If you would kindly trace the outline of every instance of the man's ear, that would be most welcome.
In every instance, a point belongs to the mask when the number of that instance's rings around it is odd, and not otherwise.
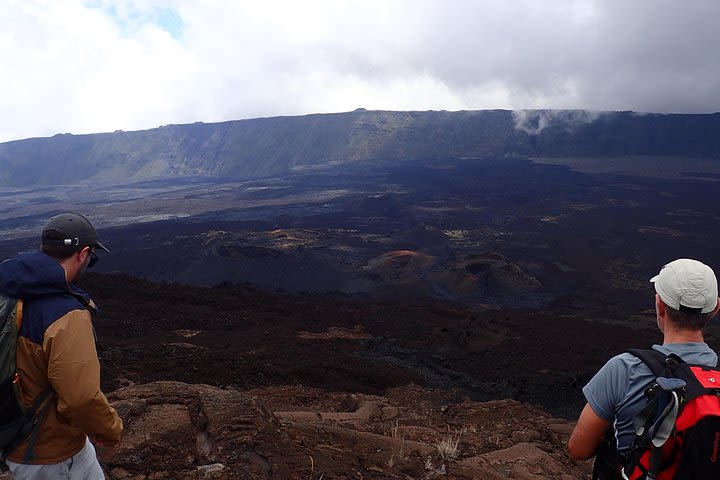
[[[656,292],[655,299],[656,319],[658,328],[664,333],[664,325],[667,312],[666,306],[657,293]]]
[[[720,310],[720,296],[717,300],[717,303],[715,308],[712,312],[711,317],[715,317],[718,313]]]
[[[666,306],[665,306],[664,302],[660,299],[659,294],[656,293],[655,298],[655,308],[658,315],[665,315]]]

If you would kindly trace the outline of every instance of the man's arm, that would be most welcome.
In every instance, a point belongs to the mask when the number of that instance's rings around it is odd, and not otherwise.
[[[122,432],[122,423],[116,412],[109,404],[100,387],[100,367],[97,355],[90,314],[84,310],[76,310],[70,312],[52,324],[45,333],[43,348],[48,357],[48,378],[57,396],[58,413],[65,418],[81,428],[87,435],[96,437],[108,444],[118,443]]]
[[[570,436],[567,447],[570,457],[576,460],[582,460],[590,458],[594,456],[604,437],[605,433],[611,425],[609,422],[603,419],[595,413],[590,405],[586,403],[585,407],[582,411],[575,427]]]

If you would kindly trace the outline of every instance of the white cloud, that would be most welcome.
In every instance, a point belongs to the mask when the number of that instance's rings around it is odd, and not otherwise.
[[[720,110],[720,58],[714,53],[720,34],[714,23],[720,15],[720,4],[714,0],[675,1],[665,0],[559,0],[554,2],[487,0],[364,0],[252,1],[210,0],[8,0],[0,14],[0,112],[0,141],[63,132],[79,133],[149,128],[164,124],[350,110],[359,107],[378,109],[430,109],[543,108],[677,112],[712,112]]]

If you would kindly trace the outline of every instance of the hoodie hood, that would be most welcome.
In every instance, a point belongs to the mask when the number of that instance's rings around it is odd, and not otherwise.
[[[66,281],[64,268],[50,256],[38,251],[21,253],[0,263],[0,292],[11,297],[29,300],[47,295],[68,294],[81,297],[86,305],[90,302],[89,296],[80,289]]]

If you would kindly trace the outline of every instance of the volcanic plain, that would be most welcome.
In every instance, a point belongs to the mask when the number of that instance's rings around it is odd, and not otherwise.
[[[107,466],[113,478],[582,478],[589,466],[568,461],[562,445],[583,403],[581,387],[608,357],[627,348],[648,346],[657,340],[650,277],[673,258],[689,257],[720,266],[717,242],[720,220],[715,201],[718,178],[698,165],[670,176],[582,168],[582,158],[561,166],[551,159],[487,158],[422,162],[364,163],[303,169],[278,177],[233,182],[202,177],[157,180],[118,186],[92,184],[3,191],[1,257],[36,247],[39,229],[50,214],[70,210],[90,216],[111,251],[82,283],[102,308],[96,322],[104,388],[126,419],[128,434],[124,452]],[[712,348],[720,347],[718,328],[713,324],[707,339]],[[454,454],[439,453],[444,442],[456,443]]]

